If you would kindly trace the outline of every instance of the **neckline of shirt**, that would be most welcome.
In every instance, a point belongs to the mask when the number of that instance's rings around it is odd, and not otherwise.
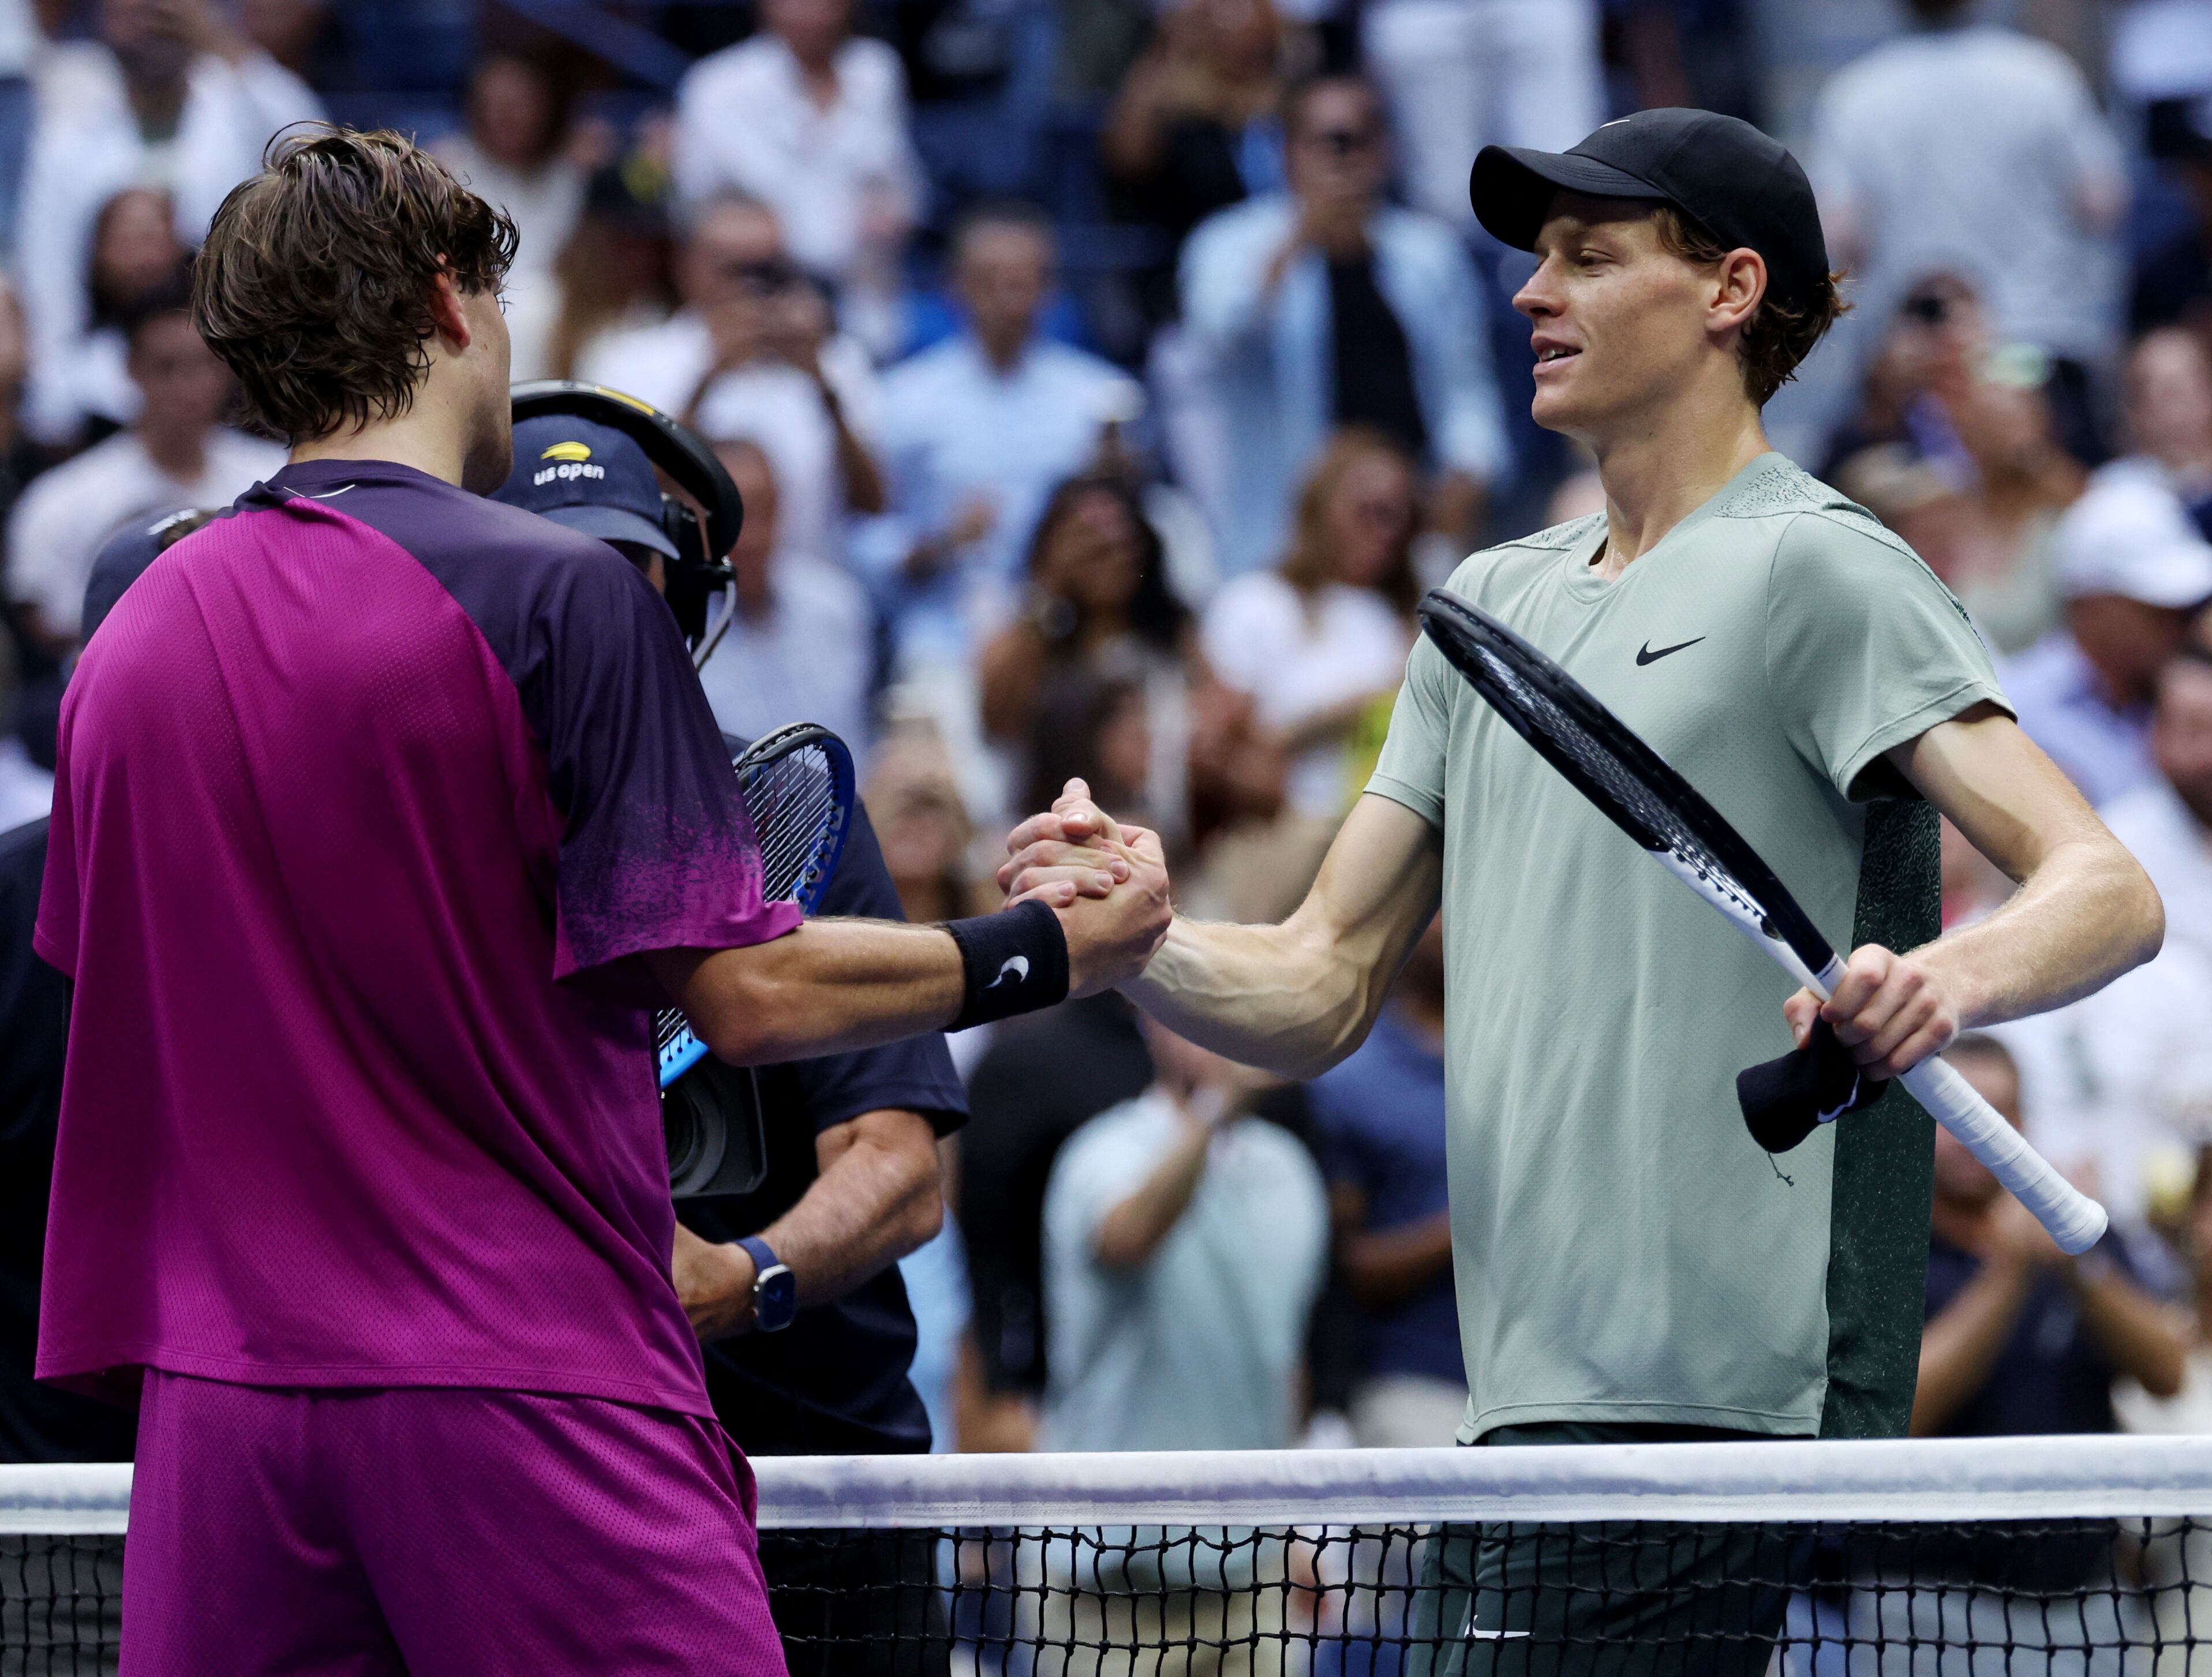
[[[1631,562],[1620,575],[1608,580],[1595,575],[1592,562],[1610,535],[1607,524],[1601,515],[1593,533],[1575,543],[1564,552],[1563,578],[1571,596],[1586,604],[1598,604],[1615,595],[1630,580],[1674,550],[1685,537],[1711,520],[1717,510],[1757,477],[1787,461],[1786,457],[1771,449],[1754,458],[1710,496],[1675,524],[1653,547]]]

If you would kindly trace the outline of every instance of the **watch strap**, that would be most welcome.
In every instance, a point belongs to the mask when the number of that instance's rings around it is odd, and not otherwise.
[[[734,1243],[751,1258],[755,1265],[757,1277],[771,1267],[780,1265],[781,1261],[763,1237],[757,1235],[744,1237]]]

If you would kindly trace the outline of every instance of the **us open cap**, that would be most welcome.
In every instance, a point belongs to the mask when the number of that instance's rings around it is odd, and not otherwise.
[[[514,465],[508,481],[490,498],[532,511],[586,535],[643,546],[672,559],[681,556],[661,525],[662,495],[650,460],[635,441],[611,428],[567,416],[550,416],[523,421],[513,428]]]
[[[1800,164],[1780,143],[1738,118],[1702,110],[1670,107],[1643,111],[1602,125],[1566,153],[1490,145],[1479,153],[1472,171],[1469,196],[1484,228],[1510,247],[1531,250],[1557,191],[1564,189],[1592,196],[1662,202],[1672,204],[1729,248],[1747,247],[1760,253],[1769,270],[1769,296],[1788,307],[1810,303],[1830,270],[1826,244],[1812,188]]]

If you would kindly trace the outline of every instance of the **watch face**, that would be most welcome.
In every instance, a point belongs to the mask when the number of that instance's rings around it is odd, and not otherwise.
[[[758,1276],[754,1289],[758,1324],[763,1331],[775,1331],[788,1325],[796,1312],[796,1278],[788,1268],[778,1263]]]

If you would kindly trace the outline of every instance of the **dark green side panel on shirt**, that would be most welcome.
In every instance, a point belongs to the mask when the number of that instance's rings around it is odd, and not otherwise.
[[[1933,1176],[1934,1122],[1901,1085],[1893,1085],[1875,1106],[1838,1121],[1826,1293],[1829,1321],[1828,1383],[1819,1436],[1829,1438],[1901,1437],[1907,1431],[1915,1389],[1923,1318]],[[1932,805],[1916,799],[1880,799],[1869,805],[1853,940],[1905,951],[1929,941],[1941,931],[1939,817]]]

